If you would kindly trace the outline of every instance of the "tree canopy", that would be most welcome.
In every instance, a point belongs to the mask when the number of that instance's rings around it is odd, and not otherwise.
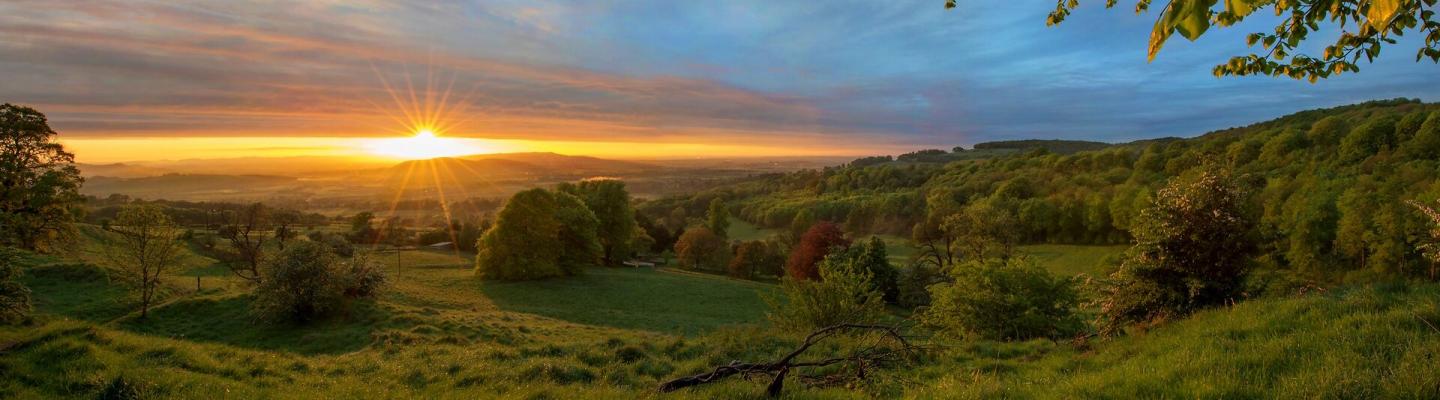
[[[78,192],[83,180],[74,163],[74,156],[55,140],[58,134],[49,127],[46,116],[32,108],[7,103],[0,106],[0,245],[8,245],[34,251],[52,251],[58,242],[69,237],[72,230],[72,224],[80,212],[79,208],[84,199]]]
[[[1306,79],[1312,82],[1338,74],[1358,72],[1360,61],[1373,62],[1384,46],[1397,44],[1397,38],[1407,33],[1423,34],[1424,44],[1416,53],[1416,62],[1426,59],[1440,63],[1440,23],[1435,14],[1436,0],[1296,0],[1292,1],[1256,0],[1171,0],[1161,3],[1147,48],[1147,56],[1152,61],[1175,32],[1193,42],[1213,27],[1228,28],[1266,9],[1282,19],[1270,30],[1247,35],[1246,46],[1260,45],[1263,51],[1231,58],[1228,62],[1215,66],[1212,72],[1217,76],[1267,75]],[[1304,49],[1317,47],[1307,44],[1312,33],[1318,33],[1325,29],[1339,29],[1339,35],[1323,35],[1336,38],[1317,55],[1304,53]],[[1079,0],[1058,0],[1046,23],[1051,26],[1061,24],[1079,4]],[[1151,0],[1138,0],[1134,8],[1136,14],[1144,14],[1155,5]],[[955,8],[960,0],[946,0],[945,8]],[[1104,7],[1111,8],[1118,4],[1118,0],[1107,0]]]

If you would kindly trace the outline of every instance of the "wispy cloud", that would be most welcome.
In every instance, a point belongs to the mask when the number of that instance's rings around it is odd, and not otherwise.
[[[738,1],[723,2],[451,1],[420,3],[381,0],[290,2],[213,0],[181,3],[139,0],[68,2],[21,0],[0,4],[0,100],[40,106],[64,134],[82,137],[169,136],[380,136],[396,134],[395,103],[384,82],[401,91],[449,88],[465,122],[449,133],[480,138],[576,141],[757,143],[778,146],[945,146],[994,139],[1036,136],[1112,140],[1199,133],[1304,109],[1384,97],[1433,97],[1440,85],[1434,64],[1412,64],[1397,52],[1362,73],[1315,85],[1274,79],[1213,79],[1209,66],[1243,50],[1240,30],[1217,31],[1196,43],[1174,42],[1155,63],[1146,63],[1142,54],[1148,19],[1085,7],[1060,28],[1043,27],[1043,4],[970,3],[948,13],[931,0],[806,2]]]

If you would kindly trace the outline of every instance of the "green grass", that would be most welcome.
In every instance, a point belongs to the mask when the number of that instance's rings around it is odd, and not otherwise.
[[[1152,330],[1081,348],[1044,342],[999,345],[989,344],[970,345],[956,352],[948,362],[929,369],[937,378],[931,389],[916,393],[921,398],[1415,398],[1440,398],[1440,331],[1432,325],[1440,322],[1440,285],[1363,287],[1332,294],[1244,302],[1234,307],[1210,310]]]
[[[737,218],[730,219],[730,225],[727,229],[727,235],[732,240],[750,241],[767,239],[774,235],[779,234],[778,230],[760,227],[758,226]]]
[[[646,269],[590,269],[581,277],[531,282],[485,283],[474,280],[467,257],[445,252],[419,251],[401,254],[407,266],[380,299],[357,303],[340,316],[309,326],[263,325],[250,318],[248,287],[227,276],[206,277],[207,290],[193,294],[191,276],[175,278],[148,319],[138,319],[122,282],[107,279],[107,268],[50,257],[27,257],[24,281],[34,289],[37,317],[33,325],[0,327],[0,398],[92,398],[119,378],[137,385],[153,398],[606,398],[746,399],[761,396],[763,384],[737,380],[661,396],[652,391],[659,382],[683,374],[698,373],[733,360],[767,360],[784,353],[798,342],[797,334],[764,328],[762,294],[775,286],[702,274]],[[1440,397],[1440,329],[1440,284],[1361,287],[1308,296],[1251,300],[1111,340],[1006,343],[983,341],[943,341],[923,365],[885,375],[863,392],[843,388],[807,389],[792,381],[786,390],[787,398],[1421,398]],[[1117,249],[1076,246],[1026,246],[1060,270],[1085,271],[1094,259]]]
[[[1046,244],[1044,245],[1029,245],[1020,247],[1020,252],[1030,257],[1043,267],[1055,274],[1063,276],[1072,276],[1083,273],[1095,276],[1103,276],[1107,267],[1106,262],[1108,258],[1118,256],[1126,250],[1129,246],[1060,245]]]

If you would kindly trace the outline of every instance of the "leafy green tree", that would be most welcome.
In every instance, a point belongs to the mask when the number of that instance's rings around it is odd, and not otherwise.
[[[783,266],[785,259],[772,244],[762,240],[744,242],[738,245],[727,269],[730,276],[742,279],[751,279],[761,274],[776,276],[783,276]]]
[[[0,324],[12,324],[24,321],[32,310],[30,291],[20,280],[22,272],[20,262],[20,251],[6,247],[0,247]]]
[[[895,302],[898,297],[898,285],[899,273],[889,262],[885,243],[876,236],[872,236],[867,242],[829,253],[820,263],[819,270],[843,270],[853,273],[860,273],[869,278],[868,283],[872,289],[882,294],[883,298],[889,302]]]
[[[1321,119],[1313,124],[1306,134],[1306,138],[1309,142],[1319,146],[1330,146],[1337,145],[1340,141],[1349,131],[1349,126],[1346,120],[1338,116],[1331,115]]]
[[[1385,148],[1390,147],[1394,134],[1396,119],[1392,116],[1384,116],[1372,118],[1362,125],[1358,126],[1342,139],[1339,150],[1340,159],[1351,162],[1357,162],[1365,159]]]
[[[776,326],[793,331],[810,331],[817,328],[847,323],[865,324],[878,322],[885,317],[886,311],[882,293],[874,290],[867,272],[842,269],[821,269],[819,280],[799,280],[787,277],[783,279],[780,286],[783,296],[765,297],[771,309],[767,316]]]
[[[704,227],[694,227],[685,231],[676,242],[675,249],[677,260],[681,267],[691,269],[722,271],[729,265],[730,248],[724,239]]]
[[[631,204],[631,200],[623,181],[612,179],[591,179],[572,184],[568,183],[559,185],[559,191],[571,194],[581,199],[598,220],[597,236],[603,248],[603,261],[605,265],[616,266],[622,263],[637,250],[632,246],[637,226],[635,212]]]
[[[566,193],[554,193],[557,208],[555,216],[560,224],[560,231],[558,237],[562,250],[557,261],[560,269],[567,275],[574,275],[580,273],[584,267],[599,267],[604,258],[603,237],[600,236],[599,231],[603,225],[593,212],[578,198]],[[632,219],[631,230],[635,229]],[[626,239],[627,245],[630,239]]]
[[[966,207],[961,211],[946,217],[940,229],[954,238],[953,243],[956,248],[955,253],[965,260],[979,260],[991,258],[1008,258],[1013,255],[1019,240],[1017,228],[1018,222],[1012,214],[1005,210],[981,201]]]
[[[128,280],[132,281],[139,292],[141,319],[148,317],[148,310],[155,300],[157,290],[161,287],[165,274],[179,265],[182,245],[178,238],[180,232],[160,206],[152,205],[127,206],[119,213],[111,229],[117,237],[106,244],[106,256]]]
[[[728,227],[730,226],[729,217],[729,212],[723,200],[719,198],[715,198],[710,202],[707,214],[706,227],[710,229],[713,233],[722,238],[728,238]]]
[[[558,194],[539,188],[519,192],[512,196],[500,212],[495,225],[482,236],[477,245],[476,274],[480,279],[509,281],[538,279],[577,274],[583,265],[598,263],[600,249],[595,234],[596,219],[578,199],[563,193]],[[575,224],[575,227],[565,227],[567,223]]]
[[[31,108],[7,103],[0,105],[0,245],[12,246],[33,251],[53,251],[58,244],[73,235],[73,223],[81,211],[80,207],[84,200],[78,191],[83,181],[74,163],[74,156],[55,140],[57,133],[49,127],[45,115]]]
[[[1142,214],[1134,230],[1135,244],[1128,250],[1120,267],[1101,284],[1099,301],[1103,333],[1115,334],[1131,323],[1156,322],[1185,315],[1200,308],[1237,300],[1241,297],[1242,284],[1251,267],[1249,256],[1254,247],[1250,235],[1253,223],[1245,211],[1247,197],[1228,170],[1210,165],[1193,175],[1176,179],[1157,193],[1153,205]]]
[[[1402,144],[1402,152],[1409,158],[1417,159],[1440,160],[1440,112],[1431,112],[1417,130],[1410,140]]]
[[[1008,260],[992,259],[974,263],[972,267],[951,269],[949,281],[930,286],[931,304],[919,316],[920,321],[942,333],[957,336],[973,336],[994,340],[1025,340],[1035,338],[1059,338],[1078,333],[1085,326],[1076,312],[1079,300],[1073,279],[1056,277],[1022,256]]]
[[[1424,44],[1415,55],[1417,61],[1427,58],[1440,63],[1440,22],[1435,17],[1433,0],[1309,0],[1287,1],[1261,0],[1170,0],[1163,3],[1150,36],[1147,53],[1152,60],[1172,35],[1177,32],[1193,42],[1215,25],[1222,28],[1235,25],[1258,11],[1269,9],[1274,15],[1282,17],[1272,30],[1250,34],[1247,38],[1247,46],[1261,45],[1265,52],[1233,57],[1227,63],[1216,66],[1213,71],[1216,76],[1237,75],[1271,75],[1314,81],[1347,72],[1358,72],[1361,58],[1369,62],[1379,56],[1382,46],[1396,44],[1395,38],[1409,32],[1424,36]],[[1342,31],[1318,56],[1304,53],[1303,49],[1320,47],[1308,43],[1309,35],[1321,31],[1322,26],[1355,27]],[[1047,19],[1047,25],[1059,25],[1080,4],[1078,0],[1057,0],[1056,6]],[[1153,6],[1151,0],[1137,0],[1135,7],[1137,15],[1145,12]],[[959,0],[945,0],[946,8],[955,8]],[[1117,1],[1109,0],[1104,4],[1108,8],[1115,6]]]

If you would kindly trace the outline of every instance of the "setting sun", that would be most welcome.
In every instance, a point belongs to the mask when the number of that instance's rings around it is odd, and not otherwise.
[[[488,152],[493,151],[472,139],[461,139],[440,137],[431,129],[426,128],[417,130],[413,136],[401,138],[371,140],[364,146],[369,153],[379,156],[411,160],[444,157],[449,157]]]

